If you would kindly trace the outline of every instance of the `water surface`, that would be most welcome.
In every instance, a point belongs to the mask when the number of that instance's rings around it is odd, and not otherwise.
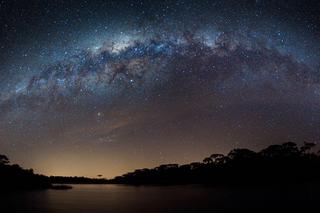
[[[31,212],[54,213],[72,213],[128,212],[215,212],[309,212],[316,210],[320,210],[320,187],[312,185],[271,187],[255,188],[233,187],[216,187],[200,185],[174,186],[142,186],[110,185],[73,185],[73,190],[48,190],[38,191],[1,193],[1,212]]]

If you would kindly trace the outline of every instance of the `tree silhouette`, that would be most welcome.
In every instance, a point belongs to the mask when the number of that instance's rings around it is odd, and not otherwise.
[[[300,147],[300,151],[303,153],[305,153],[309,152],[312,148],[316,146],[316,143],[310,142],[312,143],[308,142],[304,142],[304,145]]]
[[[7,156],[3,155],[0,155],[0,164],[1,164],[5,165],[10,163],[10,162]]]
[[[41,175],[34,174],[32,169],[24,169],[19,166],[20,165],[15,164],[9,165],[10,162],[7,156],[3,155],[0,155],[0,189],[5,189],[3,190],[12,189],[41,189],[50,188],[51,186],[48,177]]]
[[[204,164],[212,164],[213,162],[213,161],[210,157],[206,157],[203,161]]]
[[[152,169],[142,169],[119,176],[109,181],[111,183],[138,184],[171,184],[194,183],[227,184],[254,184],[287,183],[320,180],[320,173],[318,169],[320,166],[320,156],[309,151],[316,145],[313,143],[305,143],[299,148],[294,142],[288,142],[278,145],[272,145],[258,152],[253,151],[245,148],[239,148],[231,150],[227,156],[220,154],[213,154],[209,157],[204,158],[202,162],[195,162],[179,166],[176,164],[169,164],[161,165]]]
[[[3,188],[13,187],[19,189],[47,188],[51,186],[51,183],[67,184],[92,183],[100,184],[107,183],[136,184],[186,184],[190,183],[221,184],[258,184],[283,183],[287,183],[309,181],[320,181],[320,153],[316,154],[310,150],[317,144],[305,142],[300,148],[294,142],[287,142],[279,145],[271,145],[261,151],[257,152],[244,148],[239,148],[231,150],[227,156],[220,154],[213,154],[209,157],[204,158],[202,162],[194,162],[180,166],[177,164],[164,164],[154,168],[135,169],[136,170],[117,177],[111,180],[104,179],[100,174],[95,179],[83,177],[64,177],[54,176],[48,177],[34,174],[32,169],[25,170],[16,164],[10,165],[9,160],[5,155],[0,155],[0,189]]]
[[[269,158],[281,158],[296,157],[300,155],[300,151],[296,144],[292,142],[287,142],[280,145],[271,145],[265,149],[264,149],[260,152],[262,156]]]
[[[229,152],[228,157],[233,160],[244,160],[253,159],[257,157],[257,153],[251,150],[247,149],[234,149]]]
[[[214,164],[215,164],[217,165],[225,163],[228,159],[228,157],[227,157],[222,154],[213,154],[209,157],[213,160]]]
[[[297,144],[293,142],[288,142],[284,143],[280,146],[282,146],[283,155],[284,154],[288,156],[294,156],[299,155],[300,152],[298,146],[297,148]]]

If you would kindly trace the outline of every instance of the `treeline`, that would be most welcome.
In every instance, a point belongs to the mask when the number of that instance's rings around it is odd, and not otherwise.
[[[165,164],[152,169],[139,169],[110,180],[102,178],[72,177],[54,176],[46,177],[48,176],[34,174],[33,169],[24,169],[16,164],[11,165],[8,158],[4,155],[0,155],[0,189],[37,189],[52,188],[53,184],[104,184],[108,183],[121,184],[133,184],[137,185],[156,184],[214,184],[218,185],[229,184],[272,184],[277,183],[282,184],[287,183],[320,181],[320,157],[319,152],[314,152],[315,143],[309,143],[305,142],[303,146],[299,147],[294,142],[289,142],[279,145],[272,145],[258,152],[247,149],[240,148],[231,150],[227,155],[219,154],[213,154],[203,159],[203,162],[195,162],[183,165],[173,164]]]
[[[51,186],[51,182],[50,184],[49,178],[43,175],[34,174],[33,170],[31,169],[24,169],[20,167],[20,166],[16,164],[10,165],[9,159],[4,155],[0,155],[0,189],[3,190],[27,189],[41,189],[50,188]]]
[[[75,176],[71,177],[59,176],[50,176],[49,178],[51,183],[54,184],[104,184],[108,183],[108,180],[104,178],[95,178],[81,177]]]
[[[43,175],[35,174],[32,169],[24,169],[16,164],[10,164],[8,157],[4,155],[0,155],[0,190],[20,190],[43,189],[50,189],[48,188],[57,189],[68,189],[72,187],[57,185],[55,184],[102,184],[107,183],[107,179],[101,178],[74,177],[52,176],[48,177]]]
[[[217,184],[221,185],[226,184],[273,184],[277,183],[282,184],[286,183],[320,181],[320,154],[312,151],[316,144],[305,142],[303,146],[299,147],[294,142],[288,142],[280,145],[272,145],[258,152],[247,149],[234,149],[226,155],[220,154],[213,154],[207,157],[201,162],[196,162],[184,165],[172,164],[161,165],[152,169],[139,169],[115,178],[109,181],[110,183],[131,184],[193,184],[197,183],[204,184]]]

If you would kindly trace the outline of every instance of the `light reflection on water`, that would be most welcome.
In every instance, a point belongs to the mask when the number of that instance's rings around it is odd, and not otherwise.
[[[200,185],[176,186],[142,186],[138,187],[134,186],[116,185],[73,185],[73,189],[69,190],[46,190],[42,191],[18,192],[1,195],[1,208],[6,210],[1,212],[28,212],[59,213],[124,212],[220,212],[240,212],[252,210],[254,212],[296,212],[313,208],[317,208],[317,204],[320,200],[319,192],[320,186],[306,186],[294,188],[290,187],[260,188],[232,188],[212,187]]]

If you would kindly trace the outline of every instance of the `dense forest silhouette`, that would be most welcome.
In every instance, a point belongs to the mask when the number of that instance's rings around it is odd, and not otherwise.
[[[211,156],[204,158],[202,162],[195,162],[183,165],[173,164],[165,164],[152,169],[139,169],[115,178],[109,181],[111,183],[134,184],[203,184],[234,184],[238,185],[245,184],[278,184],[318,181],[320,180],[320,154],[311,151],[317,144],[304,142],[303,146],[299,147],[294,142],[287,142],[280,145],[272,145],[258,152],[243,148],[232,149],[227,155],[219,154],[212,154]]]
[[[97,176],[100,178],[90,178],[86,177],[70,176],[71,177],[65,176],[50,176],[49,178],[51,183],[58,184],[104,184],[108,183],[108,180],[104,178],[101,178],[101,176]]]
[[[240,185],[253,184],[263,184],[261,185],[312,182],[320,181],[320,157],[319,152],[312,151],[317,144],[305,142],[300,148],[294,142],[287,142],[280,145],[272,145],[258,152],[243,148],[232,149],[227,155],[219,154],[213,154],[208,157],[204,158],[202,162],[195,162],[183,165],[173,164],[169,164],[161,165],[152,169],[139,169],[110,180],[102,178],[102,175],[98,175],[99,178],[49,176],[34,174],[33,169],[24,169],[16,164],[11,165],[8,158],[4,155],[0,155],[0,189],[38,189],[51,188],[56,184],[127,184],[138,185],[157,184],[161,185],[172,184],[215,184],[219,185],[230,184]],[[66,187],[59,187],[56,189],[66,189]]]
[[[52,187],[51,183],[48,177],[47,177],[43,175],[34,174],[33,170],[31,169],[24,169],[20,167],[20,166],[16,164],[10,165],[10,162],[7,156],[3,155],[0,155],[0,189],[6,189],[10,190],[19,189],[43,189]]]

